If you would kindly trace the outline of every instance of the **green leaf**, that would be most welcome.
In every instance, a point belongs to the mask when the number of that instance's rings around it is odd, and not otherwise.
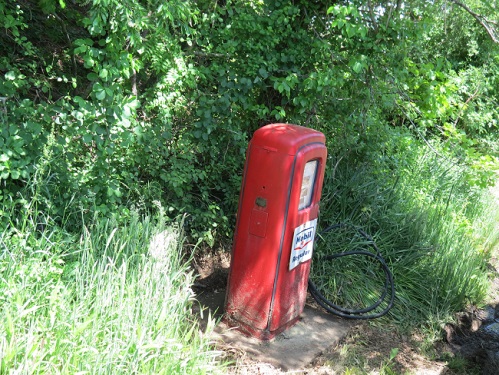
[[[76,39],[74,42],[75,45],[80,46],[92,46],[93,44],[93,40],[89,38],[85,38],[87,39]]]
[[[112,89],[108,87],[106,87],[105,90],[107,96],[111,98],[113,97],[114,93]]]
[[[82,136],[84,143],[88,144],[91,143],[92,139],[93,138],[91,134],[86,134]]]
[[[100,100],[101,100],[105,99],[106,95],[106,92],[103,86],[98,82],[94,84],[93,89],[94,92],[97,99]]]
[[[33,135],[34,136],[38,136],[42,131],[42,126],[38,123],[30,121],[27,123],[29,129]]]
[[[95,81],[98,80],[98,76],[99,77],[96,73],[92,72],[87,74],[87,79],[91,81]]]
[[[346,32],[348,37],[350,38],[356,34],[356,28],[355,26],[350,24],[351,23],[346,23]]]
[[[98,100],[104,100],[106,96],[106,93],[104,89],[100,90],[99,90],[95,92],[95,95]]]
[[[16,79],[16,76],[14,71],[9,71],[5,74],[5,78],[8,80],[12,80],[11,81]]]
[[[362,62],[357,61],[353,64],[352,69],[355,71],[353,72],[360,73],[362,71],[363,67],[363,66]]]
[[[85,108],[87,103],[86,100],[79,96],[75,96],[73,99],[80,107]]]
[[[134,126],[133,132],[138,136],[142,136],[143,134],[142,127],[140,126],[136,126],[135,128]]]
[[[360,30],[360,33],[363,39],[364,38],[367,36],[367,28],[366,28],[363,26],[361,26],[359,32]]]
[[[390,361],[392,361],[397,355],[399,351],[399,349],[397,348],[392,348],[390,352]]]

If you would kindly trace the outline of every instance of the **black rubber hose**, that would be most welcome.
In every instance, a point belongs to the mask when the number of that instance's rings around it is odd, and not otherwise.
[[[362,309],[348,309],[334,304],[323,296],[313,282],[309,278],[308,283],[308,289],[314,299],[329,313],[348,319],[371,319],[378,318],[385,315],[392,307],[394,303],[395,293],[395,288],[392,274],[385,261],[381,255],[379,249],[371,237],[361,229],[352,226],[347,224],[335,224],[326,228],[322,233],[326,233],[334,229],[345,227],[352,227],[366,239],[371,243],[368,244],[375,249],[376,253],[362,250],[358,250],[323,256],[317,261],[326,261],[348,256],[358,255],[371,257],[379,262],[385,275],[385,280],[383,292],[379,298],[374,304]],[[390,295],[388,304],[381,312],[368,314],[380,306],[386,299],[390,289]]]

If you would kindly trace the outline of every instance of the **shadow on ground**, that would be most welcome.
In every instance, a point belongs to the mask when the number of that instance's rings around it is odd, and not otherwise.
[[[306,305],[300,320],[293,326],[270,341],[263,341],[250,337],[245,336],[235,329],[228,327],[222,320],[224,309],[226,286],[228,275],[228,262],[218,259],[219,267],[213,267],[213,262],[204,264],[204,268],[198,270],[200,276],[193,288],[200,306],[205,308],[203,314],[198,307],[197,312],[200,317],[201,328],[205,328],[208,316],[214,317],[218,322],[213,334],[213,338],[221,349],[231,354],[238,353],[239,357],[244,357],[245,362],[266,363],[285,371],[304,369],[318,356],[327,349],[338,344],[342,338],[346,336],[351,326],[351,322],[332,316],[310,305]]]

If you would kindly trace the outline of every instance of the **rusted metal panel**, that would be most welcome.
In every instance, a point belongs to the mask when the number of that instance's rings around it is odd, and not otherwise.
[[[270,339],[297,321],[304,308],[310,267],[311,247],[307,244],[309,231],[313,241],[313,227],[306,233],[307,222],[311,227],[317,219],[327,153],[324,134],[301,126],[282,124],[271,124],[257,130],[249,144],[240,198],[226,299],[225,316],[227,323],[250,335],[263,339]],[[312,191],[304,187],[304,173],[308,162],[307,170],[315,169],[315,180],[311,186]],[[305,224],[305,233],[299,245],[295,244],[296,229]],[[297,255],[295,263],[289,264],[295,250]],[[310,204],[303,203],[310,198]]]

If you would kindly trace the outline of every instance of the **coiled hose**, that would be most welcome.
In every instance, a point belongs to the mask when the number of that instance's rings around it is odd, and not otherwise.
[[[374,304],[362,309],[348,309],[334,304],[324,297],[313,282],[309,278],[308,283],[308,289],[312,296],[317,302],[321,306],[329,313],[348,319],[371,319],[378,318],[385,315],[393,306],[395,295],[395,288],[392,274],[385,261],[381,255],[379,249],[376,244],[370,236],[360,228],[355,227],[353,228],[363,237],[369,241],[369,245],[375,249],[376,253],[362,250],[355,250],[336,254],[328,255],[320,257],[319,261],[328,261],[347,256],[358,255],[370,257],[378,261],[385,275],[384,289],[380,297]],[[337,228],[354,227],[346,224],[334,224],[325,229],[320,233],[326,233]],[[383,303],[389,294],[388,305],[382,311],[375,313],[371,313]]]

